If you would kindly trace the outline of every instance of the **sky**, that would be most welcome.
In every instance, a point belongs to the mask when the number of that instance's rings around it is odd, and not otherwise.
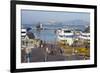
[[[58,11],[60,12],[52,11],[43,11],[29,10],[21,10],[21,23],[24,24],[36,24],[40,22],[46,22],[47,24],[47,22],[51,23],[56,22],[63,22],[75,20],[80,20],[88,22],[90,21],[90,13],[76,12],[64,12]]]

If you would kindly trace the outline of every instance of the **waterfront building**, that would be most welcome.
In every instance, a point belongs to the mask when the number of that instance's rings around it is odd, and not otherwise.
[[[39,39],[35,39],[35,35],[31,32],[28,32],[24,30],[26,29],[22,29],[21,36],[21,47],[24,48],[24,47],[27,48],[33,48],[41,46],[40,45],[40,40]],[[23,33],[23,31],[24,31],[24,32]]]

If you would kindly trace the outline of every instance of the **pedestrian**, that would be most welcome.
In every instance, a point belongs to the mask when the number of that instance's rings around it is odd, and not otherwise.
[[[30,62],[31,52],[31,48],[26,48],[25,50],[26,56],[25,54],[26,62]]]
[[[60,53],[63,54],[63,51],[61,47],[60,49]]]

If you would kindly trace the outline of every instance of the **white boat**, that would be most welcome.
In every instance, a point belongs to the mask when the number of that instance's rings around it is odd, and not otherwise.
[[[74,41],[73,38],[74,34],[72,30],[68,29],[60,29],[58,30],[57,31],[57,35],[58,41],[67,41],[64,43],[71,45],[72,45]]]
[[[90,33],[80,33],[82,34],[78,37],[81,39],[88,40],[90,40]]]
[[[90,40],[90,33],[84,33],[80,31],[76,32],[78,31],[74,31],[71,29],[61,29],[57,30],[57,37],[58,41],[65,41],[66,43],[67,44],[72,45],[75,39],[76,40],[80,39],[83,40]]]

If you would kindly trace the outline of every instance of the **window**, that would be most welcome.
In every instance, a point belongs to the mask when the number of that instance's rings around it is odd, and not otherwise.
[[[65,30],[64,33],[70,33],[72,31],[69,30]]]

